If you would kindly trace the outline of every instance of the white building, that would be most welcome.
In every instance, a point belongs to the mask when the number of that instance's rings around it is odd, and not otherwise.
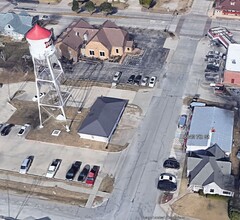
[[[92,106],[89,113],[85,119],[82,123],[78,131],[78,135],[79,134],[81,138],[108,143],[116,128],[120,120],[123,113],[128,102],[128,100],[106,97],[100,96],[102,97],[98,97],[94,104]]]
[[[0,13],[0,31],[2,35],[8,36],[16,40],[22,40],[25,36],[26,33],[32,28],[33,24],[37,21],[37,17],[33,17],[25,13],[17,14],[16,14],[12,12],[10,13]]]
[[[228,156],[225,153],[217,144],[215,144],[206,150],[194,151],[188,153],[187,162],[187,175],[189,178],[189,187],[192,191],[197,192],[200,190],[202,190],[204,194],[215,194],[225,196],[230,196],[230,197],[234,195],[233,188],[234,190],[234,178],[231,174],[231,163]]]
[[[216,144],[227,154],[229,155],[231,152],[233,136],[234,116],[234,112],[229,110],[223,109],[216,107],[205,106],[207,107],[195,107],[193,113],[190,128],[186,145],[187,152],[191,151],[204,150],[213,145]]]

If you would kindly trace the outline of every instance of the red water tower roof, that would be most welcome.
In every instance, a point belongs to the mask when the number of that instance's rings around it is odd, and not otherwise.
[[[43,39],[48,38],[51,36],[51,31],[48,30],[42,27],[37,24],[31,29],[30,29],[26,35],[26,38],[30,40],[39,40]]]

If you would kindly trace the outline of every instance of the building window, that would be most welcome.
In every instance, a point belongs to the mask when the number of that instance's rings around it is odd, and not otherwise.
[[[105,57],[105,52],[101,51],[100,52],[100,57]]]
[[[92,56],[96,55],[94,54],[94,50],[91,50],[89,51],[91,56]]]
[[[223,191],[223,194],[225,194],[229,195],[231,193],[227,191]]]
[[[11,28],[10,24],[9,26],[8,24],[8,28]]]
[[[210,189],[210,192],[213,193],[214,191],[214,189]]]
[[[116,53],[118,54],[119,53],[119,49],[116,49]]]
[[[231,78],[231,82],[233,85],[235,80],[233,78],[232,80]]]

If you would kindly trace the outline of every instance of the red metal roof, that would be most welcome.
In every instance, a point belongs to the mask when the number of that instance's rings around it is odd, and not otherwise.
[[[48,38],[51,36],[51,31],[48,30],[42,27],[37,24],[31,29],[30,29],[26,35],[26,38],[30,40],[39,40],[43,39]]]

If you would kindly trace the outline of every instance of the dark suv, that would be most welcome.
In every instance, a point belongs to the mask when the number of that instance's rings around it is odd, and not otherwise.
[[[5,136],[9,134],[12,128],[12,127],[16,126],[13,124],[9,124],[7,125],[2,129],[1,134],[3,136]]]
[[[75,163],[73,163],[71,167],[66,174],[66,179],[69,180],[73,180],[80,168],[82,163],[81,161],[75,161]]]

